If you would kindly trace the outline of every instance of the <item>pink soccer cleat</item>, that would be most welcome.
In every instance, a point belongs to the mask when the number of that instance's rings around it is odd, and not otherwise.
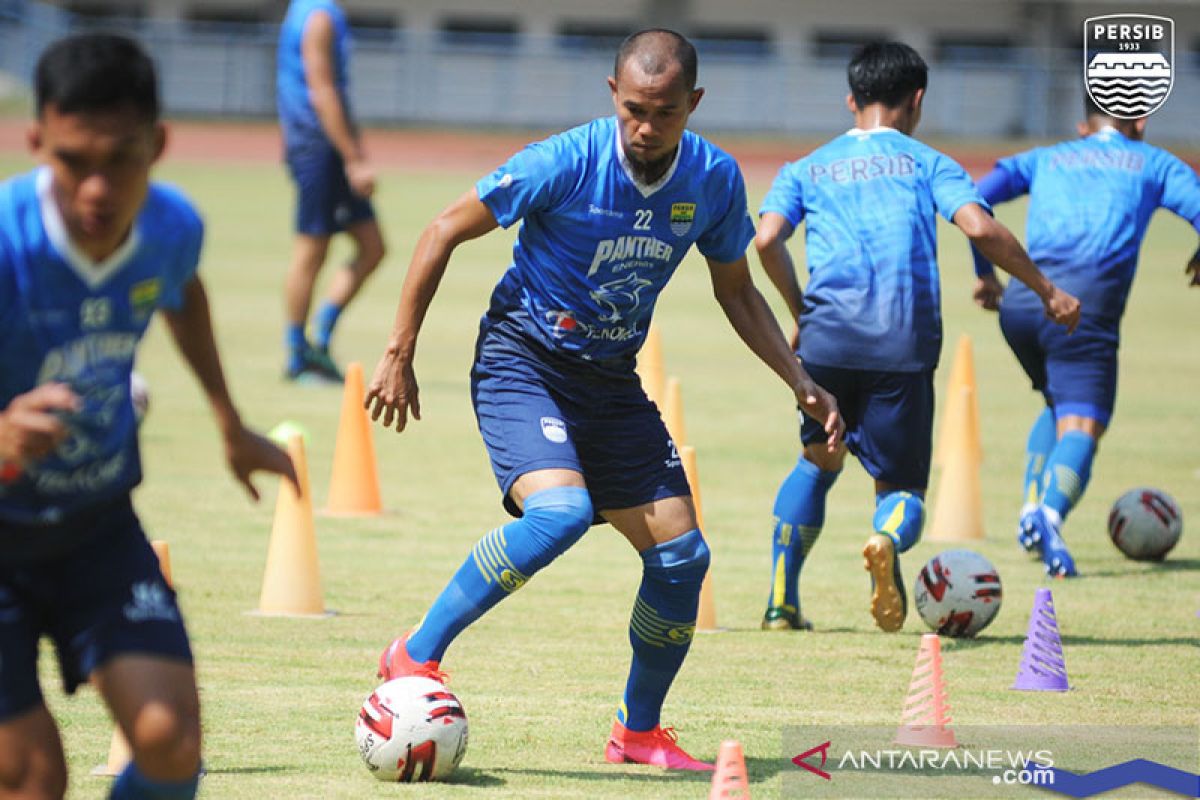
[[[672,769],[700,771],[712,771],[715,765],[694,759],[676,744],[677,736],[673,728],[657,726],[649,731],[641,732],[631,731],[618,721],[614,722],[605,750],[605,760],[611,763],[638,763]]]
[[[417,662],[410,657],[407,650],[407,640],[412,632],[409,632],[393,640],[380,656],[378,676],[386,681],[401,677],[412,676],[426,677],[444,684],[448,681],[448,675],[440,669],[440,662],[432,660],[424,662]]]

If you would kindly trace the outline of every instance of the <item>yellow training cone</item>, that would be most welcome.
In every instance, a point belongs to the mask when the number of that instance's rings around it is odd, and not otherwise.
[[[678,378],[672,376],[666,380],[664,401],[662,410],[664,422],[673,442],[677,448],[684,446],[687,442],[687,436],[680,382]]]
[[[984,539],[984,532],[981,487],[981,450],[978,439],[978,414],[973,389],[962,385],[957,400],[961,407],[956,423],[957,427],[946,431],[947,451],[933,508],[932,522],[926,538],[932,541],[958,541]]]
[[[660,333],[657,324],[651,324],[645,341],[638,354],[636,368],[647,396],[661,408],[664,399],[666,374]]]
[[[365,395],[363,369],[360,363],[355,362],[347,365],[340,420],[336,440],[326,513],[333,515],[375,515],[381,513],[382,508],[377,470],[369,419],[364,404]]]
[[[322,595],[309,480],[303,440],[298,434],[288,440],[288,450],[302,489],[299,495],[288,479],[281,480],[264,573],[258,613],[264,615],[297,616],[326,616]]]
[[[694,447],[685,445],[677,448],[690,486],[698,524],[701,530],[705,529],[699,486],[696,453]],[[712,632],[718,630],[714,595],[711,583],[711,567],[703,579],[696,626],[697,631]]]
[[[964,386],[976,394],[977,388],[973,359],[973,350],[971,338],[966,334],[962,334],[958,341],[953,362],[949,374],[945,396],[947,404],[935,442],[933,461],[934,466],[944,466],[956,432],[961,426],[960,416],[968,411],[958,402],[962,395],[961,390]],[[978,422],[973,433],[974,441],[979,442]],[[975,414],[978,421],[978,412],[976,407]],[[981,450],[978,456],[982,459]]]

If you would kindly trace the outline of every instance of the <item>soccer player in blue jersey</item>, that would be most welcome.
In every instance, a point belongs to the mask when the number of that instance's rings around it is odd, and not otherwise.
[[[453,250],[463,242],[522,220],[510,267],[496,288],[481,325],[471,383],[475,412],[507,510],[519,519],[494,529],[479,542],[416,629],[394,641],[380,657],[381,677],[420,674],[441,678],[440,662],[447,647],[461,631],[575,543],[594,523],[609,522],[621,532],[640,555],[643,576],[630,620],[631,670],[605,752],[606,760],[694,770],[712,769],[677,746],[672,729],[660,727],[660,708],[692,640],[700,589],[710,559],[679,458],[654,404],[648,400],[633,368],[659,294],[693,243],[707,260],[716,300],[744,342],[783,379],[832,447],[840,441],[841,425],[834,400],[802,370],[750,276],[744,253],[753,236],[742,176],[732,158],[685,128],[704,91],[695,87],[697,62],[692,44],[675,32],[658,29],[636,33],[621,45],[609,83],[616,113],[527,147],[453,203],[426,228],[415,249],[390,339],[367,393],[372,416],[403,431],[409,414],[421,418],[413,360],[419,328]]]
[[[113,784],[110,797],[119,800],[192,798],[196,791],[200,754],[199,708],[190,648],[174,594],[166,583],[131,505],[130,493],[142,477],[129,387],[135,349],[156,309],[162,309],[169,331],[208,398],[220,428],[229,467],[256,499],[250,475],[260,469],[296,478],[286,453],[244,427],[226,387],[211,324],[205,290],[196,273],[203,233],[201,219],[180,191],[148,180],[165,143],[153,65],[133,41],[118,36],[88,35],[63,40],[48,47],[35,69],[37,117],[28,141],[43,166],[0,184],[0,724],[0,794],[33,798],[63,797],[68,779],[61,741],[40,689],[36,667],[41,635],[52,637],[67,693],[89,680],[96,686],[132,748],[133,759]]]
[[[940,286],[936,257],[936,218],[939,213],[1024,284],[1054,322],[1073,329],[1079,314],[1079,302],[1047,281],[1008,230],[994,220],[965,171],[951,159],[910,137],[919,122],[927,77],[926,64],[912,48],[900,43],[871,43],[850,60],[848,105],[856,126],[804,158],[783,167],[761,207],[756,245],[763,267],[798,321],[798,355],[814,380],[834,393],[846,425],[845,446],[830,452],[820,429],[804,419],[801,428],[802,454],[780,488],[774,506],[772,585],[762,627],[768,630],[810,629],[800,611],[799,573],[823,526],[826,496],[841,471],[848,448],[876,482],[874,525],[863,552],[872,583],[871,612],[881,630],[900,630],[908,609],[897,557],[918,541],[924,518],[923,499],[928,480],[934,407],[933,373],[941,350]],[[810,281],[802,293],[786,243],[803,221]]]
[[[385,244],[370,201],[375,187],[375,175],[352,115],[348,97],[351,36],[345,15],[335,0],[292,0],[281,27],[277,56],[277,104],[285,146],[286,163],[297,190],[294,249],[285,284],[287,378],[304,382],[341,382],[342,376],[330,355],[330,339],[341,314],[385,256]],[[354,240],[355,252],[349,263],[332,278],[326,297],[315,313],[312,342],[305,333],[316,280],[326,260],[332,237],[343,230]]]
[[[1002,334],[1046,404],[1028,435],[1023,504],[1018,525],[1018,543],[1041,557],[1050,576],[1076,576],[1077,569],[1060,533],[1064,520],[1082,496],[1089,479],[1098,441],[1109,425],[1115,407],[1120,323],[1137,266],[1139,249],[1154,210],[1162,206],[1183,218],[1200,232],[1200,180],[1190,167],[1170,153],[1142,141],[1147,119],[1121,120],[1104,113],[1087,97],[1085,122],[1079,125],[1080,138],[1002,158],[978,186],[988,203],[1001,203],[1029,193],[1027,236],[1029,253],[1054,281],[1082,299],[1084,311],[1079,328],[1070,338],[1043,320],[1026,287],[1013,282],[1005,289],[996,278],[986,253],[975,252],[979,303],[992,310],[999,308]],[[1187,263],[1190,286],[1200,285],[1200,249]]]

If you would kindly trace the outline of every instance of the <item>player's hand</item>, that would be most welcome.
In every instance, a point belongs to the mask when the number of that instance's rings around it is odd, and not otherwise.
[[[998,310],[1005,287],[994,274],[978,277],[973,290],[973,299],[976,304],[985,310],[994,311]]]
[[[1189,286],[1192,287],[1200,286],[1200,251],[1197,252],[1188,263],[1185,268],[1185,274],[1190,276]]]
[[[372,196],[375,189],[375,183],[376,179],[374,170],[367,161],[360,159],[345,163],[345,172],[348,183],[352,191],[357,195],[364,198],[368,198]]]
[[[401,432],[405,429],[409,413],[416,421],[421,419],[418,386],[411,360],[389,349],[380,360],[369,385],[364,405],[370,413],[372,420],[378,421],[382,413],[382,423],[385,428],[392,426],[394,419],[396,432]]]
[[[225,443],[227,462],[236,479],[241,483],[254,501],[260,500],[260,495],[250,478],[256,471],[264,471],[279,475],[290,481],[298,494],[302,492],[294,466],[288,454],[270,440],[242,426],[238,426],[233,432],[226,436]]]
[[[1045,316],[1058,324],[1064,325],[1067,329],[1068,334],[1073,333],[1079,322],[1080,316],[1080,303],[1078,299],[1055,286],[1053,290],[1044,300]]]
[[[845,425],[838,408],[837,402],[833,395],[818,385],[806,374],[794,388],[795,395],[799,406],[804,412],[822,424],[827,435],[826,446],[830,453],[835,452],[841,444],[845,430]]]
[[[77,412],[81,403],[79,398],[66,384],[53,383],[42,385],[28,392],[14,397],[0,415],[0,460],[18,465],[43,458],[52,453],[70,432],[63,414]]]

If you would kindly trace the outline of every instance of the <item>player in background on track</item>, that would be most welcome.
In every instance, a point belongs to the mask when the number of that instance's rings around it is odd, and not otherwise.
[[[394,641],[381,655],[381,677],[420,674],[439,678],[444,651],[460,632],[575,543],[594,523],[609,522],[623,534],[641,557],[643,576],[628,629],[634,660],[605,752],[606,760],[694,770],[713,769],[676,745],[673,729],[660,727],[660,708],[692,641],[701,584],[710,560],[681,463],[657,410],[646,397],[634,368],[657,297],[693,243],[706,259],[716,299],[735,330],[753,352],[780,376],[832,448],[840,442],[841,424],[834,401],[803,371],[751,278],[744,252],[754,235],[741,174],[732,158],[685,128],[704,91],[696,87],[697,60],[693,46],[676,32],[656,29],[633,34],[620,47],[609,84],[616,113],[526,147],[442,212],[420,237],[406,278],[392,334],[367,392],[372,417],[403,431],[409,413],[419,420],[420,408],[413,362],[418,331],[455,246],[522,220],[510,267],[499,283],[482,320],[472,375],[472,400],[506,509],[519,519],[492,530],[479,542],[416,629]]]
[[[193,206],[178,190],[148,180],[165,144],[153,64],[133,41],[120,36],[88,35],[60,40],[42,54],[35,72],[36,117],[28,142],[43,166],[0,185],[0,531],[0,792],[22,797],[63,797],[67,782],[66,763],[55,723],[43,699],[37,675],[38,644],[44,634],[53,639],[67,693],[89,680],[95,685],[132,748],[133,759],[111,787],[115,800],[193,798],[200,764],[199,705],[189,643],[173,592],[165,582],[131,504],[130,493],[142,478],[130,381],[135,350],[156,309],[162,309],[168,329],[213,408],[231,471],[257,500],[250,476],[259,469],[297,479],[285,453],[244,426],[228,393],[214,338],[206,292],[196,272],[203,238],[202,222]]]
[[[1002,158],[977,186],[988,203],[999,203],[1030,194],[1026,235],[1030,254],[1051,279],[1082,299],[1084,311],[1078,330],[1069,337],[1041,317],[1034,296],[1020,283],[999,284],[987,255],[973,249],[978,279],[976,295],[982,307],[999,311],[1002,334],[1045,403],[1028,436],[1018,540],[1023,548],[1040,556],[1049,575],[1067,577],[1079,574],[1061,534],[1062,524],[1087,487],[1098,443],[1111,421],[1116,397],[1120,324],[1137,266],[1139,250],[1153,212],[1161,206],[1182,217],[1200,232],[1200,181],[1193,169],[1169,152],[1142,141],[1147,119],[1123,120],[1104,113],[1085,92],[1086,119],[1077,126],[1080,138]],[[1185,266],[1190,286],[1200,285],[1200,253],[1198,249]]]
[[[375,171],[368,161],[348,100],[351,36],[345,15],[335,0],[292,0],[281,27],[277,58],[277,103],[285,147],[285,159],[297,191],[294,249],[285,284],[287,379],[308,382],[341,382],[343,377],[330,355],[330,340],[339,317],[386,255],[384,240],[369,199],[375,190]],[[333,277],[326,298],[316,310],[312,343],[307,337],[306,328],[316,280],[326,260],[333,235],[344,230],[354,240],[355,254]]]
[[[848,105],[856,126],[799,161],[784,165],[762,205],[756,245],[764,269],[798,321],[798,355],[813,378],[835,395],[847,427],[845,446],[830,452],[822,435],[806,418],[801,425],[802,454],[778,491],[774,512],[771,592],[762,627],[771,631],[811,628],[800,612],[799,573],[823,526],[827,493],[838,477],[848,448],[875,480],[876,499],[873,528],[863,552],[872,581],[871,613],[885,632],[901,629],[908,607],[897,556],[918,541],[924,518],[923,498],[928,481],[934,402],[933,376],[942,344],[939,277],[936,259],[936,216],[940,213],[1004,268],[1029,286],[1047,315],[1070,331],[1079,319],[1079,303],[1043,276],[1008,230],[994,220],[967,173],[955,161],[910,137],[919,122],[927,79],[927,67],[915,50],[901,43],[871,43],[850,60]],[[802,293],[786,242],[803,221],[810,281]]]

